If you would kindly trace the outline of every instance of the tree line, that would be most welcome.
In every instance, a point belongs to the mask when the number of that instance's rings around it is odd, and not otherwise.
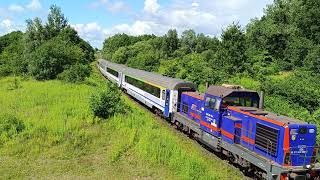
[[[1,37],[0,38],[0,76],[16,75],[31,76],[38,80],[61,79],[72,82],[76,82],[81,81],[90,74],[91,70],[89,64],[90,62],[94,61],[94,51],[90,44],[80,38],[76,31],[68,24],[68,21],[62,13],[60,8],[54,5],[52,5],[46,21],[44,24],[39,17],[32,20],[26,20],[27,25],[26,32],[24,33],[20,31],[12,32]]]
[[[167,76],[189,80],[199,85],[199,89],[203,91],[206,81],[210,84],[233,83],[240,83],[257,90],[264,90],[267,94],[267,108],[274,111],[308,121],[320,120],[320,87],[319,83],[320,75],[320,0],[275,0],[273,4],[266,7],[264,15],[260,18],[252,19],[250,23],[243,27],[236,23],[229,25],[222,33],[220,37],[211,37],[201,33],[197,33],[191,29],[184,31],[179,37],[176,30],[172,29],[162,36],[149,35],[133,36],[125,34],[117,34],[104,40],[102,52],[103,57],[114,62],[149,71],[160,73]]]

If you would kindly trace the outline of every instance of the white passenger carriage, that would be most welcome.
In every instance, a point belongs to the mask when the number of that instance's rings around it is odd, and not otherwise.
[[[99,69],[107,78],[116,83],[129,94],[147,106],[155,110],[159,110],[163,113],[164,117],[169,117],[173,112],[177,112],[180,102],[181,93],[185,91],[196,91],[196,86],[195,84],[178,79],[167,77],[154,73],[135,69],[122,65],[113,63],[100,59],[98,62]]]

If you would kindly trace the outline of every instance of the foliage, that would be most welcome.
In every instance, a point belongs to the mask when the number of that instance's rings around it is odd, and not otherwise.
[[[312,76],[307,72],[297,72],[292,75],[287,76],[284,78],[274,78],[264,82],[262,87],[268,94],[281,96],[286,98],[289,100],[298,104],[302,107],[304,107],[310,111],[310,112],[314,112],[320,105],[320,86],[318,82],[319,76]]]
[[[0,116],[0,145],[1,145],[13,138],[23,131],[25,128],[24,122],[14,116],[6,114],[7,115],[4,115]]]
[[[76,83],[82,82],[86,79],[85,78],[89,77],[89,76],[91,72],[91,67],[87,65],[80,64],[76,64],[69,67],[69,68],[65,70],[60,74],[58,75],[58,79],[63,80],[67,82]]]
[[[112,116],[117,113],[123,113],[124,111],[128,111],[128,109],[126,109],[125,105],[121,99],[121,95],[119,90],[118,90],[116,86],[112,85],[108,85],[110,86],[103,88],[99,88],[96,92],[91,95],[90,100],[90,107],[92,110],[95,116],[106,119]]]
[[[26,72],[26,67],[25,63],[23,59],[23,38],[24,34],[19,31],[15,31],[17,32],[12,32],[1,37],[0,38],[0,77],[2,76],[6,76],[11,74],[20,75]]]
[[[29,74],[33,76],[38,80],[46,80],[55,78],[67,68],[75,64],[90,64],[94,59],[94,50],[89,44],[80,38],[75,30],[69,26],[67,20],[62,13],[60,8],[54,5],[50,7],[50,11],[47,18],[47,22],[44,24],[40,18],[36,18],[33,20],[26,20],[27,24],[26,33],[17,32],[13,32],[4,36],[0,37],[0,76],[7,76],[11,74],[18,75],[24,75]]]
[[[173,53],[173,52],[179,48],[179,41],[177,31],[174,29],[170,29],[164,37],[164,43],[163,47],[164,51],[168,57],[169,56]]]
[[[19,78],[16,77],[12,79],[8,85],[7,89],[10,90],[15,90],[21,88],[21,82]]]
[[[236,72],[243,72],[246,67],[246,61],[245,52],[246,48],[245,41],[245,37],[244,33],[241,29],[240,25],[234,24],[230,26],[222,33],[222,42],[221,44],[222,48],[217,54],[217,58],[218,58],[220,62],[219,63],[220,67],[226,69],[226,70],[229,74],[233,74]]]
[[[80,47],[71,44],[65,41],[59,37],[55,37],[44,43],[38,48],[36,50],[30,57],[35,60],[30,62],[29,66],[29,70],[30,74],[34,76],[37,80],[41,80],[56,79],[57,75],[63,72],[65,68],[69,65],[75,64],[78,62],[84,61],[84,56],[85,56]]]
[[[315,47],[308,53],[308,54],[305,60],[305,64],[307,68],[311,70],[315,73],[320,74],[320,45],[319,45]]]

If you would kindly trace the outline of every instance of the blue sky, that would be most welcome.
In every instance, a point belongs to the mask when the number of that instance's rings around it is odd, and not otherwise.
[[[69,21],[70,25],[76,29],[81,37],[88,41],[95,47],[101,48],[103,40],[107,37],[117,33],[127,33],[132,35],[149,34],[163,35],[171,28],[177,29],[179,33],[186,29],[193,28],[196,32],[214,36],[219,36],[223,29],[233,22],[238,22],[244,26],[254,17],[262,17],[263,11],[267,4],[271,4],[274,0],[134,0],[76,0],[0,0],[0,35],[16,30],[25,30],[25,20],[40,16],[44,22],[51,4],[55,4],[59,6]]]

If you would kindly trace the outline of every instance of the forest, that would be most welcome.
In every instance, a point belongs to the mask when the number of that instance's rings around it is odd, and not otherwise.
[[[196,33],[193,29],[185,30],[180,36],[174,28],[170,30],[163,36],[148,35],[134,36],[123,34],[117,34],[106,39],[103,44],[102,55],[105,59],[148,71],[160,73],[166,76],[183,79],[197,83],[201,92],[205,91],[205,84],[217,84],[228,83],[239,84],[249,89],[261,90],[266,93],[266,109],[281,114],[306,121],[319,124],[320,114],[320,1],[314,0],[275,0],[273,4],[266,7],[262,17],[253,19],[244,28],[235,22],[224,29],[220,37],[208,36],[202,33]]]
[[[82,81],[89,76],[91,70],[89,64],[95,60],[94,55],[94,50],[89,43],[80,38],[76,31],[70,27],[66,18],[62,13],[60,8],[52,4],[45,24],[39,17],[32,20],[30,19],[26,20],[27,25],[26,32],[16,31],[0,37],[0,77],[12,75],[19,76],[31,76],[38,80],[46,80],[59,78],[59,79],[73,82]]]

